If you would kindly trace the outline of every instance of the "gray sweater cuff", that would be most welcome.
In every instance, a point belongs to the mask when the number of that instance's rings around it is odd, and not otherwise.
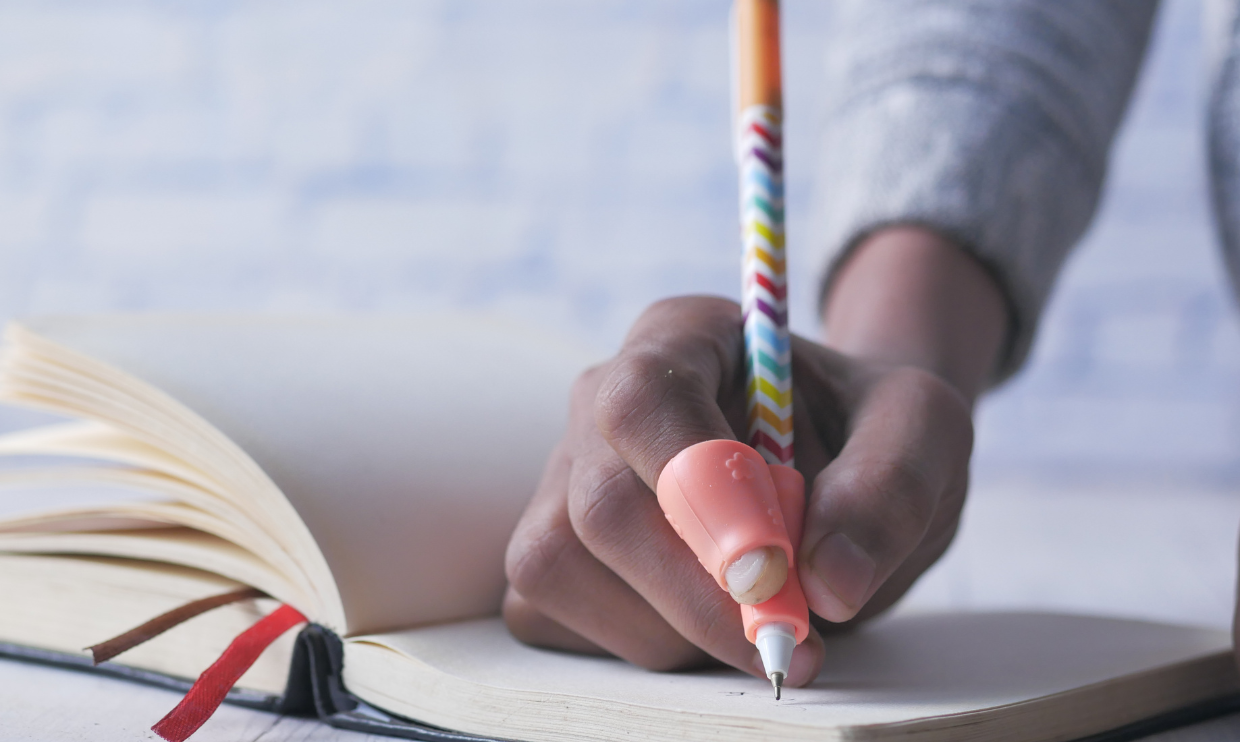
[[[988,269],[1008,299],[1012,320],[1007,349],[994,378],[996,382],[1016,372],[1027,355],[1040,314],[1067,253],[1087,227],[1095,209],[1106,166],[1107,151],[1135,77],[1153,13],[1153,3],[1132,1],[1075,3],[1012,0],[966,2],[863,0],[864,10],[844,14],[843,33],[832,67],[834,99],[826,126],[819,198],[828,253],[824,297],[834,270],[852,247],[879,227],[898,224],[922,224],[959,243]]]

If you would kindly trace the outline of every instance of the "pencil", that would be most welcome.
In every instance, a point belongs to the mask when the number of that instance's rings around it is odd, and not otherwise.
[[[740,180],[740,212],[743,250],[742,291],[749,442],[768,463],[793,466],[792,389],[790,344],[787,323],[787,287],[785,250],[782,133],[782,94],[778,0],[736,0],[734,11],[734,71],[736,102],[736,148]]]
[[[805,503],[804,477],[793,467],[791,359],[787,322],[782,139],[782,114],[778,0],[735,0],[732,17],[736,147],[740,185],[740,218],[742,237],[742,304],[750,446],[733,440],[704,441],[684,449],[663,468],[656,489],[659,504],[673,527],[719,584],[738,601],[746,638],[757,647],[764,671],[779,701],[795,648],[809,636],[809,612],[794,563],[800,541]]]

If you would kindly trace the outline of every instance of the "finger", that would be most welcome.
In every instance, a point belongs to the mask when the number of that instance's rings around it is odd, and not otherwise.
[[[824,620],[816,615],[811,615],[811,624],[824,635],[847,631],[891,607],[908,591],[919,577],[946,551],[957,531],[958,519],[938,528],[933,521],[926,537],[906,560],[883,582],[860,610],[849,620],[837,623]],[[951,511],[951,506],[945,504],[939,511],[946,513]],[[960,507],[955,507],[957,518]]]
[[[940,514],[954,513],[949,522],[940,526],[935,523],[941,519],[949,520],[937,515],[923,540],[896,570],[878,588],[852,620],[862,621],[877,615],[891,606],[908,591],[920,576],[942,556],[956,534],[959,515],[965,489],[958,490],[958,497],[949,494],[950,502],[941,502]]]
[[[822,637],[816,628],[811,625],[806,638],[794,651],[789,667],[788,677],[782,684],[786,687],[802,687],[808,685],[816,679],[821,670],[825,656],[825,649]],[[759,654],[755,659],[754,665],[751,672],[760,677],[766,678],[764,665]]]
[[[932,524],[940,531],[957,519],[965,485],[972,435],[968,405],[957,392],[934,376],[911,368],[888,373],[866,390],[852,412],[851,431],[839,456],[816,478],[807,515],[799,572],[807,600],[813,612],[833,622],[850,620],[930,535]],[[904,573],[909,585],[916,575]]]
[[[848,410],[857,405],[855,400],[850,398],[863,384],[856,362],[807,339],[791,335],[792,372],[795,384],[793,389],[795,456],[797,469],[803,473],[809,483],[838,455],[847,438]]]
[[[618,458],[604,440],[596,439],[581,450],[574,460],[569,486],[569,515],[579,540],[600,562],[629,585],[680,635],[712,656],[739,669],[765,677],[760,664],[755,664],[757,649],[746,640],[739,607],[701,565],[668,523],[651,491],[625,463]],[[798,661],[798,672],[808,673],[821,662],[821,646],[806,643],[796,652],[807,656]],[[809,681],[810,676],[788,678],[791,685]]]
[[[730,301],[708,298],[684,298],[657,303],[647,310],[631,330],[624,347],[600,385],[595,406],[596,425],[606,441],[652,491],[668,461],[685,448],[704,441],[737,438],[719,402],[725,389],[743,405],[743,389],[737,385],[738,364],[742,356],[743,340],[739,307]]]
[[[672,628],[646,600],[589,552],[579,540],[568,518],[566,494],[573,458],[563,444],[552,455],[538,489],[514,531],[507,554],[506,571],[513,590],[542,615],[606,651],[647,669],[668,670],[699,666],[707,661],[707,655]],[[518,638],[542,646],[569,650],[568,645],[531,630],[529,625],[517,621],[509,624]],[[570,430],[569,439],[579,438]]]
[[[623,349],[600,386],[596,402],[598,428],[613,451],[636,472],[649,489],[653,489],[669,460],[690,446],[709,440],[737,438],[720,402],[744,410],[744,391],[737,382],[743,343],[739,308],[730,301],[701,297],[668,300],[652,306],[634,326]],[[754,604],[770,598],[783,586],[788,572],[786,558],[764,549],[744,554],[743,570],[727,569],[729,589],[738,602]],[[742,579],[734,590],[731,577]]]
[[[506,592],[503,603],[502,612],[506,623],[513,635],[521,641],[531,645],[557,649],[582,654],[610,656],[608,652],[601,647],[543,614],[511,587]]]

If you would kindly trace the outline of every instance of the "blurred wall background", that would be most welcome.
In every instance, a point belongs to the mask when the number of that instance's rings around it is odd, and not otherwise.
[[[544,323],[607,353],[646,303],[691,291],[738,296],[735,175],[730,156],[726,4],[718,0],[535,0],[513,3],[496,0],[185,0],[3,0],[0,4],[0,318],[36,313],[155,310],[312,312],[409,310],[448,306],[500,311]],[[1202,13],[1199,0],[1168,0],[1115,155],[1103,208],[1054,297],[1028,369],[981,405],[976,469],[980,489],[1104,490],[1122,499],[1130,490],[1227,494],[1240,484],[1240,333],[1215,246],[1204,187]],[[829,197],[813,180],[819,141],[821,66],[831,26],[830,2],[785,0],[791,262],[794,330],[815,336],[815,200]],[[1231,607],[1214,580],[1189,597],[1215,620]],[[966,601],[955,578],[940,584],[941,602]],[[1201,542],[1190,528],[1179,540]]]

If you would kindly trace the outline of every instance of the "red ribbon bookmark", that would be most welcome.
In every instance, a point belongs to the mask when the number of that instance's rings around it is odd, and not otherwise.
[[[253,664],[266,648],[289,629],[308,620],[300,612],[288,605],[281,605],[278,609],[263,618],[237,637],[214,663],[202,673],[179,704],[151,729],[167,742],[183,742],[196,731],[213,715],[236,682]]]

